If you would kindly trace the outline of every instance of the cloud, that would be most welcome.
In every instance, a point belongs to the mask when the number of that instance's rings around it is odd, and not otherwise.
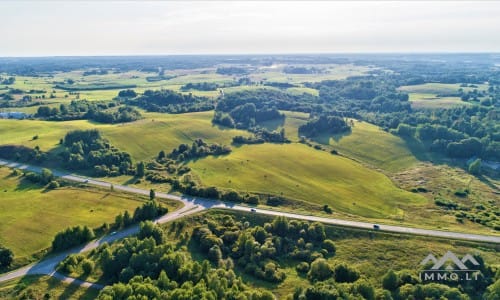
[[[219,1],[174,2],[94,1],[79,2],[57,1],[10,1],[0,3],[0,18],[6,26],[0,27],[2,37],[1,56],[53,55],[157,54],[254,53],[374,52],[471,51],[491,52],[500,51],[500,36],[496,32],[500,25],[500,2],[446,1],[441,2],[389,1],[321,1],[317,2],[281,1]]]

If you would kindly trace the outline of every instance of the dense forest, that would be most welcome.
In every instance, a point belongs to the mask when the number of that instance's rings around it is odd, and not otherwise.
[[[113,147],[109,142],[102,137],[99,131],[95,130],[80,130],[68,132],[62,141],[64,149],[60,154],[66,167],[72,170],[93,170],[95,176],[117,176],[123,174],[135,174],[130,155]]]

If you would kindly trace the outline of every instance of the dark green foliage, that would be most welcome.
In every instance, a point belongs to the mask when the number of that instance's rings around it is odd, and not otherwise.
[[[2,145],[0,148],[0,157],[11,160],[20,161],[31,162],[29,161],[41,162],[45,160],[47,156],[46,153],[42,152],[38,146],[33,149],[24,146],[8,145]]]
[[[94,129],[82,131],[83,130],[72,131],[66,134],[63,144],[65,150],[60,154],[67,168],[76,170],[89,169],[93,168],[95,176],[116,176],[122,174],[129,174],[133,172],[130,169],[132,165],[131,157],[128,153],[120,151],[109,144],[107,140],[103,139],[98,131]]]
[[[269,120],[281,119],[284,117],[278,110],[286,110],[303,111],[307,112],[311,111],[310,106],[319,100],[310,94],[304,94],[299,96],[273,90],[261,89],[257,90],[236,92],[227,94],[218,102],[214,116],[213,122],[228,127],[233,127],[247,129],[255,127],[259,122],[263,122]]]
[[[296,268],[297,272],[302,273],[307,273],[309,270],[309,264],[306,262],[302,262],[300,263],[296,266]]]
[[[104,90],[125,89],[134,88],[137,86],[133,84],[92,84],[84,85],[66,84],[62,83],[64,84],[56,84],[55,87],[61,89],[68,91],[83,91]]]
[[[285,278],[285,274],[281,269],[278,261],[284,257],[305,261],[300,272],[307,272],[309,268],[308,262],[322,255],[315,251],[314,255],[310,252],[321,249],[314,247],[312,243],[324,241],[325,234],[322,224],[291,221],[283,217],[276,217],[271,224],[267,224],[263,227],[259,226],[248,228],[239,222],[237,224],[231,216],[222,216],[217,223],[209,219],[206,226],[197,227],[193,232],[192,237],[200,248],[212,261],[219,260],[218,251],[221,250],[222,258],[231,257],[246,273],[270,282],[282,282]],[[300,251],[310,253],[307,257],[299,257]]]
[[[336,116],[329,116],[321,115],[320,117],[309,121],[299,127],[299,134],[302,135],[312,137],[322,133],[334,134],[346,132],[350,131],[350,127],[344,119],[340,117]]]
[[[322,70],[318,68],[312,67],[303,67],[291,66],[287,66],[283,68],[283,72],[287,74],[317,74],[322,72]]]
[[[439,206],[445,207],[449,209],[456,209],[459,207],[458,203],[455,202],[451,200],[438,197],[435,200],[435,204]]]
[[[333,270],[335,281],[340,283],[345,282],[351,283],[357,280],[360,276],[358,271],[352,268],[345,264],[337,264]]]
[[[182,144],[177,148],[173,150],[169,155],[168,153],[168,158],[180,161],[185,161],[196,158],[204,157],[210,155],[222,155],[227,154],[231,152],[231,148],[228,146],[216,144],[208,144],[201,139],[196,139],[191,146],[191,147],[186,144]]]
[[[182,92],[183,91],[195,90],[202,91],[214,91],[218,89],[220,87],[219,84],[215,83],[207,82],[204,82],[200,83],[188,83],[184,85],[180,88]]]
[[[192,299],[273,299],[272,294],[255,290],[250,290],[233,271],[220,268],[213,268],[208,261],[198,262],[191,259],[185,252],[177,250],[173,245],[157,241],[149,236],[142,239],[127,238],[112,247],[105,245],[96,250],[96,262],[102,267],[103,277],[110,285],[100,292],[99,299],[138,299],[183,299],[187,300]],[[213,255],[218,256],[215,249]]]
[[[248,70],[244,68],[238,67],[218,67],[216,71],[217,74],[228,75],[244,75],[248,74]]]
[[[390,128],[398,128],[390,132],[392,132],[399,135],[406,139],[415,139],[429,146],[429,150],[441,153],[454,158],[467,158],[475,157],[498,161],[500,157],[499,153],[500,137],[498,134],[496,111],[492,108],[472,106],[449,109],[421,110],[408,114],[393,115],[391,118],[396,121],[389,125]],[[372,122],[380,124],[380,119],[371,119]]]
[[[138,238],[142,240],[148,238],[152,238],[155,240],[156,244],[161,244],[164,242],[165,238],[164,239],[164,234],[160,227],[152,222],[150,221],[140,222],[140,227],[138,235]]]
[[[118,97],[127,98],[134,98],[138,95],[137,94],[134,90],[130,89],[126,89],[128,90],[123,90],[118,93]]]
[[[336,252],[336,247],[333,241],[329,239],[323,240],[322,247],[327,250],[330,255],[334,255]]]
[[[144,177],[145,173],[145,167],[144,162],[140,161],[142,162],[138,162],[136,166],[136,173],[135,175],[140,178],[143,177]]]
[[[0,268],[9,267],[13,260],[14,256],[13,252],[10,249],[6,248],[0,246]]]
[[[233,144],[260,144],[265,142],[278,143],[288,143],[291,141],[286,138],[284,127],[279,131],[270,131],[264,128],[255,127],[249,130],[254,133],[254,136],[247,136],[249,137],[241,136],[237,136],[233,137]]]
[[[52,243],[52,251],[56,252],[74,247],[82,244],[87,242],[91,240],[95,237],[93,230],[85,226],[83,227],[79,226],[69,228],[57,234],[54,239]]]
[[[382,287],[387,290],[392,291],[396,290],[399,286],[399,279],[397,275],[393,270],[389,270],[382,278]]]
[[[152,220],[159,216],[166,214],[169,210],[167,208],[162,206],[155,201],[154,200],[146,203],[139,207],[134,211],[133,220],[136,222],[148,220]]]
[[[325,259],[321,258],[317,259],[311,263],[310,271],[308,273],[308,278],[312,281],[321,281],[326,280],[332,278],[334,273],[332,268]]]
[[[69,105],[61,104],[59,108],[50,108],[46,106],[39,106],[36,116],[42,118],[49,120],[56,121],[79,120],[84,119],[92,120],[97,122],[106,123],[122,123],[135,121],[142,118],[141,112],[130,106],[121,106],[116,109],[116,103],[112,102],[95,101],[79,100],[80,101],[73,100]]]
[[[481,173],[481,159],[476,159],[469,165],[468,169],[469,173],[473,174],[474,175],[480,175]]]
[[[151,90],[146,90],[142,96],[132,99],[127,100],[127,103],[141,107],[149,111],[157,112],[180,113],[200,111],[205,111],[213,109],[214,105],[212,101],[205,97],[192,96],[192,94],[186,95],[169,90],[159,90],[155,91]]]

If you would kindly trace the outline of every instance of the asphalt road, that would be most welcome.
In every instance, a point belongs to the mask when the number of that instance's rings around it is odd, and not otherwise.
[[[78,284],[82,286],[97,288],[102,288],[102,286],[67,277],[54,271],[57,264],[70,254],[88,251],[97,247],[105,242],[110,243],[114,241],[138,233],[138,225],[133,226],[101,238],[79,248],[75,248],[45,259],[41,261],[0,276],[0,282],[9,280],[27,275],[48,275],[53,276],[67,282]],[[222,208],[249,212],[249,207],[223,202],[218,200],[187,196],[181,196],[158,192],[155,197],[180,201],[185,205],[181,209],[167,214],[154,221],[161,224],[207,209],[214,208]],[[482,242],[500,243],[500,236],[472,234],[457,232],[434,230],[388,225],[379,225],[379,231],[392,232],[437,237],[442,238],[466,240]],[[255,213],[276,216],[285,216],[291,218],[312,221],[316,221],[328,224],[365,229],[373,229],[373,223],[353,221],[339,219],[305,215],[262,209],[255,209]],[[58,170],[52,170],[54,175],[71,181],[85,183],[98,186],[110,188],[112,184],[111,183],[81,176]],[[0,159],[0,165],[36,172],[41,172],[41,167],[3,160]],[[149,195],[149,190],[142,189],[121,185],[113,184],[114,190],[144,195]]]

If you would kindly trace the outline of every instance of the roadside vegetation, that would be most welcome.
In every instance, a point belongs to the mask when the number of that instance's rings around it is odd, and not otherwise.
[[[427,238],[343,229],[319,224],[286,219],[281,217],[272,218],[253,214],[220,211],[216,210],[170,223],[160,227],[148,222],[142,223],[138,236],[129,238],[112,245],[104,245],[86,255],[77,254],[69,257],[59,265],[59,270],[73,276],[111,285],[100,292],[99,299],[134,294],[163,296],[172,299],[202,295],[213,295],[217,298],[228,297],[234,292],[231,284],[226,286],[223,277],[239,285],[240,298],[249,299],[272,299],[275,295],[282,299],[327,299],[339,297],[359,297],[363,299],[408,297],[422,295],[432,298],[442,297],[463,299],[484,295],[486,299],[494,299],[498,282],[495,262],[498,256],[494,245],[453,242],[453,250],[460,256],[470,253],[482,264],[478,267],[482,275],[480,281],[455,283],[436,283],[422,282],[418,274],[424,267],[419,264],[428,254],[442,255],[450,248],[450,242]],[[143,249],[138,252],[130,252],[135,248]],[[354,251],[366,248],[370,251]]]

